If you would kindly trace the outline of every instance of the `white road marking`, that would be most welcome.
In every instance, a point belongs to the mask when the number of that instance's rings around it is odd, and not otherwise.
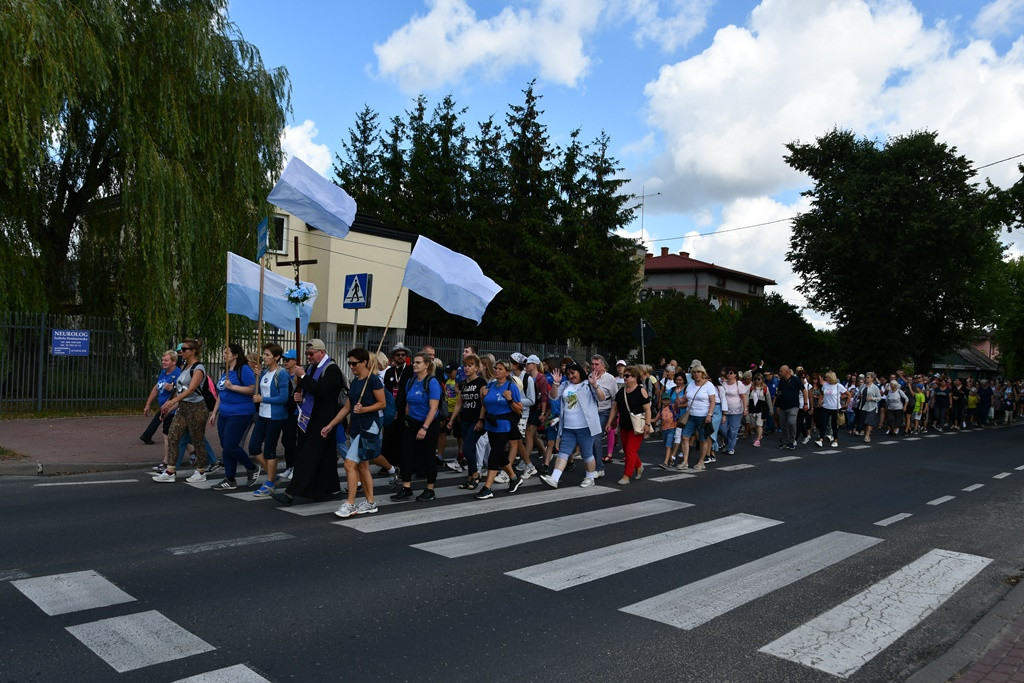
[[[859,445],[847,447],[851,450],[859,450],[871,448],[872,447],[868,444],[861,444]]]
[[[270,681],[244,665],[239,664],[233,666],[215,670],[175,681],[174,683],[271,683]]]
[[[469,502],[425,508],[423,503],[414,503],[418,509],[386,514],[364,515],[354,516],[334,523],[343,526],[348,526],[360,532],[371,533],[406,527],[432,523],[508,510],[519,509],[568,499],[613,493],[618,490],[602,486],[594,486],[587,488],[572,486],[564,489],[548,490],[535,493],[507,495],[502,491],[496,491],[495,498],[484,500],[473,500]],[[532,481],[532,479],[524,482],[524,486]],[[479,493],[479,489],[471,493]]]
[[[0,581],[9,581],[19,579],[28,578],[31,574],[19,569],[12,569],[10,570],[4,570],[0,571]]]
[[[1013,468],[1017,471],[1024,471],[1024,465],[1022,465],[1015,468]]]
[[[975,484],[962,489],[962,491],[969,492],[971,492],[979,489],[983,487],[984,485],[985,484]]]
[[[915,441],[920,440],[920,437],[908,437],[903,440],[905,441]]]
[[[932,434],[927,434],[926,433],[925,438],[935,438],[941,436],[941,434],[936,433],[930,433]]]
[[[839,448],[834,448],[836,449],[832,449],[816,451],[813,453],[821,455],[833,453],[839,451]]]
[[[74,626],[66,627],[69,632],[119,673],[125,672],[214,650],[213,646],[179,626],[157,611],[149,611],[131,615],[111,618]]]
[[[84,571],[16,580],[11,583],[50,617],[58,615],[135,601],[136,599],[93,570]]]
[[[1011,476],[1012,472],[1004,472],[993,476],[994,479],[1003,479],[1009,476]]]
[[[836,531],[776,553],[620,609],[621,611],[682,629],[690,630],[745,604],[795,582],[877,544],[881,539]]]
[[[270,496],[258,497],[254,495],[256,488],[250,489],[250,490],[233,493],[227,493],[223,494],[223,497],[231,498],[247,502],[270,500],[274,499]],[[278,490],[283,490],[283,486]]]
[[[661,482],[668,482],[683,479],[694,478],[698,475],[693,474],[681,473],[655,477],[650,477],[648,481]]]
[[[892,440],[889,440],[885,441],[879,442],[880,445],[890,445],[899,443],[899,441]]]
[[[910,513],[900,513],[895,515],[879,521],[874,523],[875,525],[884,527],[907,518],[911,517],[913,515]]]
[[[847,678],[933,612],[990,563],[992,559],[943,550],[935,549],[862,592],[760,649],[765,653],[802,664],[839,677]]]
[[[293,535],[282,532],[276,532],[267,534],[208,542],[167,548],[168,552],[174,555],[196,554],[201,552],[273,542],[291,539]]]
[[[139,480],[135,479],[121,479],[119,480],[78,481],[72,482],[54,482],[34,484],[33,487],[73,486],[82,485],[116,484],[125,483],[138,483]]]
[[[585,552],[508,572],[507,575],[556,591],[560,591],[621,572],[709,546],[726,540],[781,524],[781,521],[741,513],[726,517]]]
[[[754,464],[740,464],[732,465],[724,467],[718,467],[712,468],[719,471],[735,471],[747,469],[756,467]]]
[[[927,503],[929,505],[936,506],[942,504],[951,500],[955,499],[955,496],[949,495],[932,500]]]
[[[662,499],[654,499],[649,501],[599,509],[594,511],[544,520],[417,544],[411,546],[449,558],[460,557],[518,545],[650,516],[692,507],[693,504]]]
[[[802,459],[802,456],[788,456],[777,458],[773,458],[769,461],[776,462],[785,462]]]

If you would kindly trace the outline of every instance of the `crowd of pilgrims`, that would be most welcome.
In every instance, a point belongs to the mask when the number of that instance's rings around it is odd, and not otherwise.
[[[779,449],[793,450],[814,440],[815,447],[838,447],[841,433],[870,442],[873,435],[906,436],[927,431],[974,429],[1023,419],[1024,383],[894,372],[887,379],[872,372],[839,376],[781,365],[775,372],[762,362],[743,370],[726,366],[711,374],[697,358],[685,368],[672,359],[655,367],[619,360],[612,366],[601,354],[582,360],[513,353],[506,361],[466,345],[460,362],[444,365],[429,345],[414,354],[399,342],[389,356],[357,347],[346,354],[347,375],[317,338],[306,343],[306,365],[276,343],[264,344],[261,355],[245,353],[241,346],[229,343],[224,352],[224,370],[216,381],[199,360],[201,343],[188,338],[161,356],[161,371],[143,410],[148,416],[155,402],[159,409],[140,438],[147,444],[163,428],[164,460],[153,468],[157,483],[175,482],[190,444],[195,471],[185,480],[194,483],[223,468],[223,479],[210,488],[219,492],[249,487],[254,497],[272,497],[283,505],[344,495],[337,516],[376,513],[371,465],[387,476],[392,501],[433,501],[439,468],[467,473],[459,488],[480,501],[493,498],[498,484],[510,495],[533,475],[553,489],[581,463],[578,486],[591,487],[620,452],[624,466],[619,486],[641,479],[644,469],[638,450],[645,439],[660,438],[665,448],[660,468],[701,473],[721,455],[734,455],[741,438],[760,449],[769,437]],[[215,427],[221,448],[220,461],[205,437],[206,426]],[[457,446],[457,456],[445,458],[451,438]],[[348,487],[341,487],[338,464],[343,463]],[[278,467],[278,444],[284,452],[284,468]],[[424,482],[417,495],[413,479]]]

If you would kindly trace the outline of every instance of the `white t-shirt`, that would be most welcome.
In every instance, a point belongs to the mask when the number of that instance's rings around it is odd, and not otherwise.
[[[727,383],[720,387],[724,390],[725,398],[725,402],[723,406],[725,414],[743,414],[746,403],[748,388],[738,381],[731,385]]]
[[[591,390],[587,386],[587,381],[585,380],[578,384],[566,384],[564,391],[561,397],[562,405],[562,409],[561,418],[563,423],[563,427],[569,429],[582,429],[588,427],[587,420],[577,395],[581,392]]]
[[[690,418],[702,418],[708,415],[710,408],[710,400],[712,396],[716,396],[715,385],[708,381],[699,386],[695,383],[688,384],[686,388],[686,393],[689,409]]]
[[[826,382],[823,386],[823,400],[822,407],[828,410],[836,410],[840,409],[840,396],[847,391],[846,387],[840,383],[832,384]]]
[[[271,405],[264,401],[271,396],[272,384],[277,373],[266,372],[260,381],[260,391],[261,397],[265,400],[260,402],[259,407],[259,416],[267,419],[271,419]]]

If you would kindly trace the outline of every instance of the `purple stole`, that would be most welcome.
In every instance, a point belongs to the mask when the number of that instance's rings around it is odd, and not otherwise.
[[[313,397],[307,393],[304,393],[302,404],[299,407],[299,413],[297,421],[298,428],[305,433],[310,420],[314,401]],[[313,371],[313,380],[318,381],[323,372],[328,366],[333,361],[328,357],[325,362]]]

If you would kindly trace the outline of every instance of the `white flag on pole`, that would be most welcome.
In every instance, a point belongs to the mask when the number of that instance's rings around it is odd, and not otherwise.
[[[259,309],[259,291],[260,265],[228,251],[227,256],[227,312],[245,316],[257,322]],[[294,286],[294,281],[266,270],[264,284],[264,306],[263,313],[264,321],[284,330],[293,330],[296,317],[300,318],[300,330],[304,335],[312,313],[315,296],[305,302],[297,309],[296,305],[288,301],[285,294],[286,288]],[[301,282],[308,287],[313,287],[309,283]]]
[[[323,177],[299,159],[294,156],[287,165],[281,177],[267,198],[268,202],[285,210],[301,219],[311,226],[338,238],[345,239],[356,215],[356,202],[340,187]]]
[[[404,276],[403,286],[424,297],[433,300],[448,312],[474,320],[479,324],[488,304],[502,288],[484,274],[478,264],[467,256],[446,248],[420,235],[411,254]]]

